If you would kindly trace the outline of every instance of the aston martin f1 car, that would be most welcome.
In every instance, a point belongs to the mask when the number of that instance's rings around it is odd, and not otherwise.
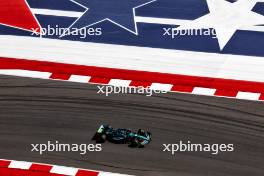
[[[125,129],[120,129],[122,128],[115,129],[108,125],[101,125],[96,132],[92,139],[93,140],[97,142],[95,143],[103,143],[107,141],[112,143],[119,144],[128,144],[129,147],[142,148],[151,142],[152,136],[150,132],[145,132],[144,130],[140,129],[136,132],[131,131],[133,130]]]

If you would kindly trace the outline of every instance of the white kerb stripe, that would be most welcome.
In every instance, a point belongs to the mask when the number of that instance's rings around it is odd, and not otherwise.
[[[261,95],[260,93],[255,93],[245,92],[241,92],[239,91],[236,97],[236,98],[240,99],[255,100],[259,100],[259,99]]]
[[[21,169],[27,170],[31,167],[32,163],[28,162],[18,161],[11,161],[11,162],[8,167],[8,168],[12,168]]]
[[[133,176],[131,175],[120,174],[114,173],[104,172],[100,172],[98,176]]]
[[[90,76],[85,76],[75,75],[71,75],[71,78],[70,76],[69,81],[75,82],[88,83],[91,78]]]
[[[192,92],[192,94],[205,95],[214,95],[216,91],[216,89],[207,88],[195,87]]]
[[[5,75],[19,76],[24,77],[30,77],[37,78],[48,79],[50,77],[51,73],[47,72],[32,71],[22,70],[21,70],[5,69],[1,70],[0,69],[0,74]]]
[[[62,174],[71,176],[75,176],[78,171],[78,170],[79,169],[75,168],[60,166],[53,166],[51,170],[50,169],[50,173]]]
[[[172,89],[173,85],[171,84],[166,84],[156,83],[152,83],[150,87],[150,89],[156,90],[160,90],[169,91]]]
[[[130,85],[131,81],[132,80],[127,80],[115,79],[111,79],[109,83],[109,85],[115,86],[128,87]]]

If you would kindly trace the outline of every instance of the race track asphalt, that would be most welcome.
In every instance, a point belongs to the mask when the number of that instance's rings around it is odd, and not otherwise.
[[[112,95],[108,97],[97,93],[97,87],[93,85],[66,82],[4,76],[0,76],[0,158],[53,164],[83,168],[130,174],[141,176],[264,176],[264,103],[257,102],[172,93],[147,97],[143,95]],[[31,143],[45,143],[49,140],[64,143],[91,143],[90,139],[101,123],[110,124],[114,127],[129,128],[134,130],[141,128],[151,131],[153,135],[153,142],[145,148],[140,149],[130,148],[125,145],[120,145],[105,143],[102,152],[90,152],[85,155],[81,155],[76,152],[51,152],[40,155],[36,152],[31,152]],[[177,143],[181,140],[196,143],[233,143],[235,147],[235,152],[224,152],[214,155],[207,152],[179,152],[172,156],[169,152],[162,152],[164,143]]]

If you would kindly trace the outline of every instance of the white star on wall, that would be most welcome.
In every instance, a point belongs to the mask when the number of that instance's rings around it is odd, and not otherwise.
[[[203,16],[195,20],[188,22],[175,29],[180,30],[201,29],[205,29],[214,28],[218,39],[220,50],[223,50],[226,45],[237,30],[247,27],[251,26],[264,25],[264,16],[260,14],[253,12],[252,9],[257,2],[264,2],[264,1],[250,0],[240,0],[234,3],[229,2],[224,0],[206,0],[207,2],[210,13]]]

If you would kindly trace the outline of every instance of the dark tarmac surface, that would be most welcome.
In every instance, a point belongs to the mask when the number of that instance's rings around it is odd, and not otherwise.
[[[96,94],[97,90],[96,86],[84,84],[4,76],[0,76],[0,158],[53,164],[106,171],[144,176],[264,176],[264,103],[220,98],[172,93],[147,97],[143,95],[112,95],[108,97],[101,94]],[[91,138],[97,128],[101,123],[109,124],[114,127],[129,128],[135,130],[141,128],[151,131],[153,135],[153,142],[145,148],[141,149],[130,148],[125,145],[119,145],[108,143],[103,144],[103,152],[90,152],[85,155],[81,155],[77,152],[51,152],[40,155],[36,152],[31,152],[31,143],[47,143],[48,140],[63,143],[92,143]],[[169,152],[163,152],[162,144],[177,143],[181,140],[196,143],[211,143],[223,144],[233,143],[235,147],[235,152],[221,152],[217,155],[213,155],[208,152],[179,152],[172,156]]]

